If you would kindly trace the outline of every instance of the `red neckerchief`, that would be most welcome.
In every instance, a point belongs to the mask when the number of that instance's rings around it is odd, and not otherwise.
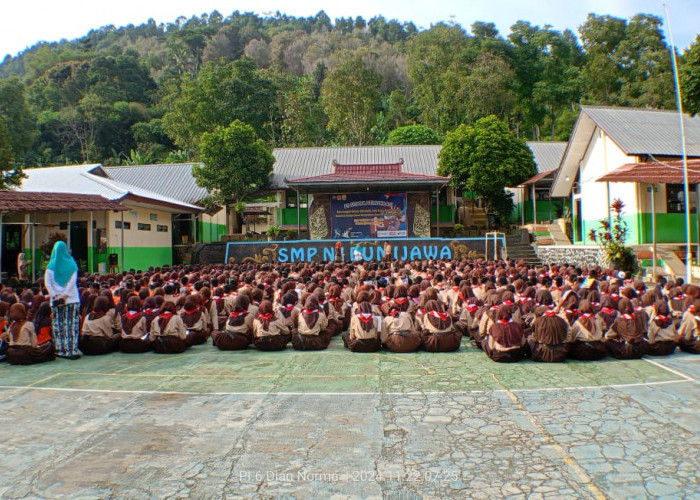
[[[198,312],[198,308],[194,308],[196,309],[185,310],[185,314],[189,315],[196,314],[194,313]]]
[[[566,309],[565,308],[565,312],[572,315],[577,316],[578,314],[578,310]]]
[[[223,300],[223,298],[219,296],[215,296],[214,295],[213,300],[218,303],[219,302],[222,300]]]
[[[657,319],[663,322],[668,322],[669,318],[666,316],[662,315],[658,315],[653,319]]]
[[[459,292],[458,295],[459,299],[463,301],[466,300],[464,294],[461,292]]]
[[[236,318],[240,316],[244,316],[249,312],[246,310],[242,311],[234,311],[230,313],[230,317],[232,318]]]
[[[308,310],[310,309],[304,308],[303,307],[303,312],[310,315],[313,314],[318,313],[318,309]]]
[[[453,286],[452,289],[454,291],[459,291],[460,289],[461,288],[457,286]]]
[[[449,316],[447,313],[440,312],[435,310],[429,312],[429,314],[434,317],[438,318],[443,321],[447,320]]]
[[[635,320],[636,318],[637,317],[633,314],[622,314],[622,317],[627,320]]]
[[[292,311],[294,309],[295,305],[293,304],[286,304],[288,305],[283,305],[284,309],[288,311]]]
[[[259,306],[260,302],[258,301],[252,301],[253,306],[254,305]]]
[[[326,300],[321,300],[323,301],[319,301],[319,306],[323,307],[324,306],[328,303],[327,302]]]
[[[497,321],[499,322],[499,323],[504,325],[508,325],[511,321],[503,319],[501,319]]]
[[[552,317],[556,316],[556,312],[553,310],[547,310],[549,311],[545,311],[544,314],[545,316]]]
[[[504,302],[503,300],[503,305],[510,306],[514,305],[514,303],[510,300],[505,300]]]
[[[269,313],[265,314],[258,314],[258,318],[263,320],[267,320],[273,317],[273,315],[272,313]]]
[[[361,312],[356,315],[361,319],[359,320],[363,321],[364,323],[368,323],[372,320],[373,316],[372,313],[367,313]]]
[[[158,310],[155,308],[148,308],[144,309],[144,314],[146,314],[148,315]]]
[[[468,304],[467,307],[468,312],[473,313],[478,310],[479,306],[475,304]]]
[[[398,304],[402,305],[406,303],[408,299],[406,298],[408,297],[399,297],[394,299],[394,301]]]
[[[611,296],[611,297],[614,301],[618,301],[620,298],[619,294],[613,293],[609,295]]]
[[[393,307],[389,310],[389,312],[388,314],[393,317],[394,317],[398,316],[399,310]]]
[[[695,307],[694,305],[690,305],[687,310],[687,311],[691,311],[689,312],[693,313],[695,312]]]
[[[605,307],[601,309],[601,312],[605,314],[613,314],[617,310]]]
[[[334,302],[341,302],[344,300],[340,297],[333,297],[329,299],[329,301]]]
[[[169,311],[167,311],[160,314],[159,317],[163,319],[168,319],[172,317],[173,315],[173,313]]]
[[[420,308],[418,308],[416,312],[416,314],[423,315],[425,314],[425,310],[424,310]]]
[[[581,315],[580,313],[579,319],[589,319],[593,317],[594,315],[591,313],[582,313]]]
[[[140,311],[128,311],[125,315],[128,320],[131,320],[135,318],[141,314]]]

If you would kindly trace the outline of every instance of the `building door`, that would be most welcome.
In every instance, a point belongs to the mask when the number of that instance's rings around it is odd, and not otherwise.
[[[575,207],[573,216],[574,220],[574,241],[584,242],[583,230],[583,226],[582,207],[581,198],[577,198],[579,199],[575,199]]]
[[[0,265],[3,281],[6,278],[17,275],[17,260],[20,252],[23,251],[22,246],[22,226],[18,225],[2,225],[2,261]]]
[[[88,251],[87,247],[88,243],[87,225],[87,221],[72,221],[70,229],[71,251],[73,257],[81,271],[87,272],[88,264]]]

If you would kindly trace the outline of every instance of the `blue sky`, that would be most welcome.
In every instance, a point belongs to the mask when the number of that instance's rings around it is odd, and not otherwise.
[[[157,22],[171,22],[181,15],[188,17],[216,10],[225,16],[236,10],[254,12],[262,14],[278,11],[297,16],[310,16],[322,9],[332,18],[362,15],[367,21],[376,14],[402,21],[413,21],[417,26],[427,28],[434,22],[453,20],[466,27],[477,21],[494,22],[503,35],[507,35],[512,24],[521,19],[540,26],[548,24],[559,30],[569,28],[574,30],[585,21],[587,13],[606,14],[627,18],[639,12],[651,13],[664,18],[663,0],[437,0],[432,2],[409,0],[357,0],[345,2],[322,0],[296,0],[292,2],[276,0],[244,0],[234,1],[212,0],[126,0],[106,2],[102,0],[29,0],[23,1],[9,0],[3,5],[0,20],[0,58],[7,54],[14,55],[39,41],[55,41],[83,36],[91,29],[110,24],[117,26],[142,23],[153,17]],[[693,41],[700,28],[700,0],[668,0],[675,45],[683,50]]]

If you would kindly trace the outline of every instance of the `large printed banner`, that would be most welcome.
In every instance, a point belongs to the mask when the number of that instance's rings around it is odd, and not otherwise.
[[[331,225],[333,237],[337,239],[382,238],[407,238],[406,206],[406,192],[388,193],[367,192],[365,193],[351,193],[331,195]]]

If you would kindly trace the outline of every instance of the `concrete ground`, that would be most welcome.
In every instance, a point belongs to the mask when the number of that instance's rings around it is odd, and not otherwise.
[[[341,339],[333,339],[331,348],[323,352],[220,352],[207,343],[180,355],[118,354],[26,367],[0,365],[0,498],[357,498],[700,498],[700,385],[700,358],[678,353],[666,358],[543,365],[528,361],[512,365],[495,364],[465,342],[459,353],[353,354],[343,349]]]

